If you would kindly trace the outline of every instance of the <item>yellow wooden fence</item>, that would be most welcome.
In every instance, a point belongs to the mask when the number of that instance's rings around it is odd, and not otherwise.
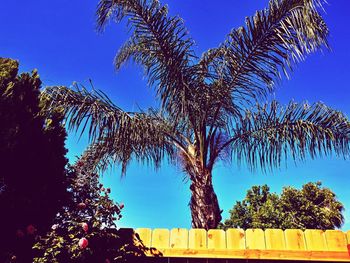
[[[248,229],[245,231],[241,229],[228,229],[227,231],[216,229],[212,229],[207,231],[203,229],[159,229],[139,228],[135,230],[144,245],[158,251],[160,256],[171,258],[204,258],[211,259],[215,258],[230,259],[245,259],[284,260],[288,261],[293,260],[321,261],[336,262],[350,262],[350,231],[344,232],[337,230],[309,230],[288,229],[284,231],[280,229],[268,229],[264,231],[260,229]]]

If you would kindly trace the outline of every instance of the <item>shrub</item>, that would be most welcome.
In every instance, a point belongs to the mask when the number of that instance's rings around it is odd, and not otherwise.
[[[46,236],[42,237],[34,247],[39,252],[37,257],[33,261],[37,263],[50,262],[112,262],[116,261],[121,262],[125,261],[137,255],[142,255],[143,251],[141,247],[137,247],[134,243],[132,233],[128,236],[122,236],[116,225],[115,221],[121,218],[121,210],[123,206],[112,201],[110,197],[110,188],[105,188],[99,182],[98,175],[89,171],[89,166],[84,164],[84,160],[79,160],[70,170],[69,174],[71,199],[70,203],[59,212],[51,229]]]

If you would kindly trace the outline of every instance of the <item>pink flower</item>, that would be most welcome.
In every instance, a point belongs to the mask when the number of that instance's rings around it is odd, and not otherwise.
[[[81,161],[77,161],[75,165],[77,167],[81,167],[85,164]]]
[[[22,230],[18,229],[17,228],[16,235],[19,239],[20,238],[24,237],[24,234]]]
[[[78,244],[81,249],[85,249],[88,245],[88,240],[85,238],[81,238],[78,243]]]
[[[87,232],[88,232],[89,227],[87,223],[82,223],[81,225],[84,231]]]
[[[124,207],[124,203],[120,203],[119,207],[121,208],[119,209],[123,209]]]
[[[32,235],[36,232],[37,229],[31,224],[27,226],[26,230],[27,234]]]
[[[80,209],[85,209],[86,208],[86,204],[83,202],[80,203],[76,206]]]
[[[60,226],[57,224],[53,224],[55,225],[52,225],[51,229],[54,230],[55,230]]]

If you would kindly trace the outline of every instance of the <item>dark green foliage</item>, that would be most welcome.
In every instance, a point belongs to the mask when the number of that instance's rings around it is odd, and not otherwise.
[[[253,186],[247,193],[246,198],[242,201],[237,201],[230,213],[230,218],[220,224],[220,228],[241,228],[245,229],[250,228],[260,228],[264,229],[269,228],[292,229],[294,228],[301,229],[331,229],[340,228],[344,221],[342,213],[344,209],[342,203],[337,200],[335,195],[330,189],[322,187],[320,182],[315,183],[308,183],[304,185],[301,190],[296,189],[292,187],[284,187],[280,196],[274,193],[270,193],[268,185],[258,186]]]
[[[43,107],[48,100],[40,97],[40,91],[41,83],[38,73],[34,70],[31,74],[25,73],[18,75],[18,62],[13,60],[0,58],[0,121],[1,125],[0,134],[0,208],[1,212],[0,223],[0,245],[1,249],[0,262],[4,262],[4,257],[8,258],[16,255],[19,262],[24,259],[28,261],[31,256],[31,247],[35,235],[30,233],[34,229],[36,234],[45,233],[59,209],[67,200],[65,167],[67,160],[65,156],[66,151],[64,144],[66,133],[61,124],[63,117],[57,109],[44,116]]]
[[[328,188],[321,188],[321,182],[316,183],[309,183],[303,186],[302,190],[299,190],[289,187],[284,188],[281,198],[282,208],[285,211],[294,211],[287,214],[289,217],[290,224],[285,226],[285,228],[289,227],[297,228],[299,224],[302,228],[330,229],[340,228],[344,221],[344,218],[342,214],[344,208],[341,202],[336,199],[336,195]]]
[[[39,263],[48,262],[46,263],[63,262],[67,263],[74,262],[111,262],[126,262],[137,255],[139,256],[143,255],[142,247],[137,247],[131,231],[127,236],[117,230],[115,222],[121,217],[121,210],[123,206],[115,203],[109,197],[110,189],[106,189],[99,182],[98,175],[90,172],[91,167],[84,164],[84,160],[79,160],[70,170],[68,174],[69,182],[69,190],[71,197],[69,204],[63,207],[60,211],[55,220],[51,230],[46,235],[42,237],[34,247],[38,252],[34,262]],[[88,244],[86,248],[79,247],[79,239],[84,238],[88,239]],[[83,229],[83,223],[86,224],[87,229]]]

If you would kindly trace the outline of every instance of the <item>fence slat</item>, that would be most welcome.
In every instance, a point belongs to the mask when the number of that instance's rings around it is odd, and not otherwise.
[[[169,248],[169,236],[170,238],[169,230],[167,229],[154,229],[152,233],[152,247],[159,248]]]
[[[135,228],[135,233],[138,234],[142,242],[142,244],[146,246],[146,247],[150,247],[151,246],[151,242],[152,230],[149,228],[137,228],[136,230]]]
[[[244,249],[245,249],[245,233],[243,229],[227,229],[226,232],[227,249],[237,250]]]
[[[207,248],[207,233],[205,229],[190,229],[189,234],[189,248],[192,249],[203,249]]]
[[[275,250],[284,250],[285,248],[285,240],[284,233],[282,229],[266,229],[265,231],[265,235],[266,249]]]
[[[306,242],[307,250],[312,251],[328,251],[327,246],[325,238],[325,234],[323,230],[309,229],[308,229],[304,231],[304,233]]]
[[[327,242],[328,250],[331,251],[347,251],[347,242],[345,233],[341,232],[343,231],[335,230],[327,230],[325,231],[325,235]]]
[[[303,231],[298,229],[288,229],[284,231],[285,233],[286,250],[306,250],[306,248],[304,236]]]
[[[188,247],[188,230],[183,228],[175,228],[171,230],[170,235],[170,248],[187,249]]]
[[[249,249],[265,249],[265,244],[264,231],[261,229],[248,229],[245,231],[246,241],[246,248]]]
[[[211,229],[209,230],[208,231],[208,249],[226,249],[226,244],[225,231],[220,229]]]

